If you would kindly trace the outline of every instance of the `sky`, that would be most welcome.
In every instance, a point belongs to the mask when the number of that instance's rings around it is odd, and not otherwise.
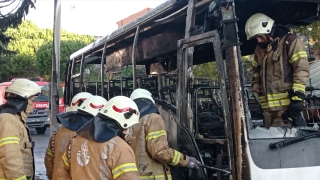
[[[118,28],[117,24],[116,22],[129,16],[146,8],[152,8],[156,7],[167,0],[61,0],[61,28],[69,32],[86,35],[99,36],[105,36],[109,34]],[[41,28],[53,28],[54,10],[54,0],[37,0],[35,4],[36,9],[30,9],[29,14],[24,18],[33,22]]]

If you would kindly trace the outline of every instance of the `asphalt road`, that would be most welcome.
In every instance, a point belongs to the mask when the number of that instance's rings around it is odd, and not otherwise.
[[[31,133],[32,139],[35,143],[34,153],[35,159],[35,171],[36,169],[35,176],[36,174],[35,180],[48,180],[47,176],[46,175],[46,171],[44,163],[44,158],[46,150],[50,136],[50,130],[48,127],[47,129],[45,133],[46,134],[37,134],[37,133],[34,128],[33,130],[32,128],[30,129]]]

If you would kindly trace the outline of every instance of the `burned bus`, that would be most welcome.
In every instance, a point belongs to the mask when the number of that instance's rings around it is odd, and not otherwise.
[[[246,20],[255,13],[263,13],[274,19],[277,23],[292,27],[309,24],[319,19],[319,6],[320,0],[178,0],[169,0],[108,35],[71,54],[66,71],[64,98],[65,104],[69,104],[75,94],[85,91],[102,96],[108,99],[114,96],[121,95],[129,96],[133,90],[140,87],[147,89],[152,93],[159,111],[166,123],[170,146],[188,155],[196,157],[204,165],[198,170],[189,170],[182,168],[172,167],[172,179],[201,179],[210,180],[214,179],[269,180],[279,179],[302,180],[317,179],[320,175],[320,156],[316,150],[320,146],[319,131],[315,127],[319,122],[319,113],[317,105],[319,98],[313,95],[309,96],[311,100],[305,107],[307,127],[283,128],[273,128],[268,129],[264,127],[258,100],[253,98],[250,86],[245,83],[241,57],[247,55],[253,54],[256,46],[256,41],[247,41],[244,30]],[[193,77],[192,66],[213,61],[216,62],[219,82],[211,83],[207,80]],[[130,75],[122,76],[118,68],[130,69]],[[144,66],[143,74],[137,69]]]

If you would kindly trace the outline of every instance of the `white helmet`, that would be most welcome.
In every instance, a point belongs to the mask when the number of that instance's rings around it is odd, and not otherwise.
[[[107,101],[106,99],[100,96],[92,96],[83,102],[78,109],[78,111],[82,111],[90,114],[94,116],[97,115],[100,110],[101,109],[106,105]]]
[[[146,98],[150,100],[155,104],[155,102],[153,98],[152,99],[152,95],[148,90],[139,88],[137,89],[135,89],[132,93],[130,97],[130,99],[134,100],[140,98]]]
[[[76,94],[73,98],[70,105],[69,111],[77,111],[77,110],[79,107],[83,102],[84,101],[89,98],[93,96],[93,95],[87,92],[83,92]]]
[[[248,40],[260,34],[267,34],[271,32],[272,27],[274,23],[274,20],[264,14],[260,13],[259,13],[252,15],[247,21],[245,26],[245,30],[247,37]]]
[[[11,96],[12,96],[11,93],[15,95],[21,96],[23,98],[28,99],[33,96],[38,95],[41,93],[41,88],[34,82],[27,79],[18,79],[12,82],[12,83],[5,92],[6,92],[6,97]]]
[[[108,117],[113,119],[119,123],[122,128],[126,129],[130,127],[135,124],[139,123],[139,116],[140,114],[137,106],[134,101],[127,97],[123,96],[115,96],[108,101],[105,107],[100,110],[99,114],[101,114]]]

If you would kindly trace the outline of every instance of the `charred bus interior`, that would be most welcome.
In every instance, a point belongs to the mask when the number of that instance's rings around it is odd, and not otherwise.
[[[108,99],[118,95],[130,96],[131,92],[136,88],[144,88],[149,90],[153,95],[160,113],[166,122],[170,146],[192,156],[198,157],[202,164],[216,168],[217,169],[203,168],[191,171],[181,168],[172,167],[173,179],[195,179],[218,180],[227,179],[231,176],[235,179],[255,179],[260,176],[253,173],[254,169],[252,163],[262,169],[274,169],[298,167],[320,166],[320,164],[306,155],[295,161],[285,162],[281,160],[281,153],[269,150],[269,144],[288,138],[300,137],[315,132],[311,130],[273,128],[267,131],[263,125],[263,113],[260,107],[258,100],[251,91],[251,83],[244,83],[241,56],[253,54],[256,45],[256,41],[247,41],[244,30],[246,20],[254,13],[263,13],[274,19],[278,24],[282,24],[292,27],[300,25],[306,25],[319,19],[319,0],[297,1],[279,0],[169,0],[139,18],[76,52],[71,55],[66,72],[66,87],[64,96],[65,104],[70,104],[71,98],[77,93],[86,91],[96,95],[100,95]],[[216,60],[219,79],[218,83],[207,79],[196,78],[192,76],[192,65],[202,64]],[[309,126],[314,127],[319,121],[319,98],[310,93],[309,97],[310,101],[304,113]],[[132,68],[132,75],[114,78],[106,77],[109,73],[123,67]],[[87,67],[98,67],[93,70],[99,77],[94,80],[84,81]],[[137,75],[136,66],[144,66],[144,75]],[[308,162],[296,163],[304,158],[312,161]],[[294,150],[288,154],[297,153],[300,149]],[[316,144],[320,144],[319,140],[312,140]],[[278,159],[276,163],[268,158]],[[312,157],[319,161],[320,156]],[[314,86],[306,90],[314,90]],[[223,171],[231,171],[230,175]],[[264,152],[266,157],[260,157]],[[295,163],[299,165],[289,165]]]

